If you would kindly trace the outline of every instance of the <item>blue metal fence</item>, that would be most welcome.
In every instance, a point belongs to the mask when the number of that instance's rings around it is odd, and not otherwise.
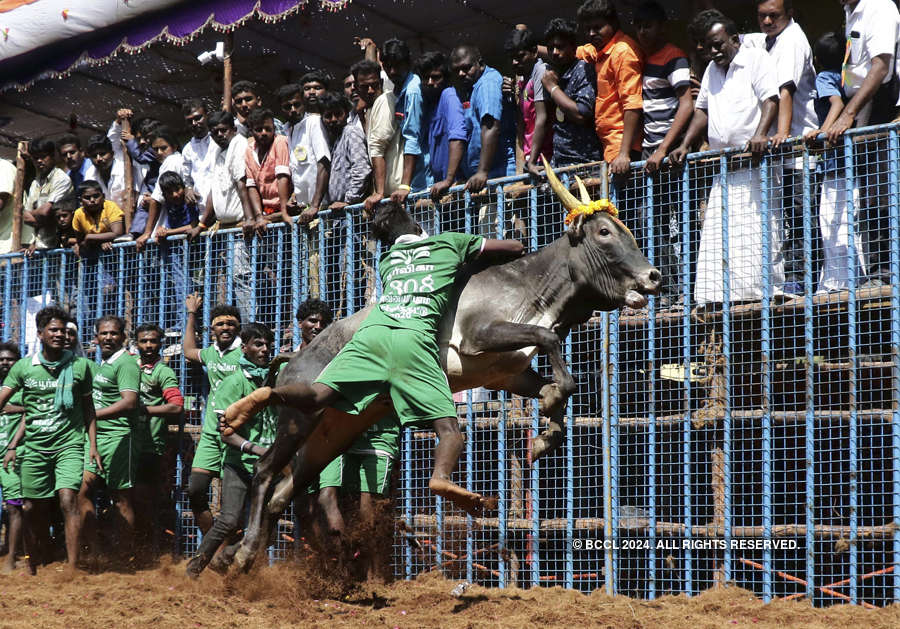
[[[727,582],[751,589],[764,599],[806,597],[818,605],[846,602],[881,605],[900,600],[900,263],[898,126],[854,130],[838,148],[795,144],[756,160],[737,150],[692,154],[684,167],[646,175],[638,162],[628,178],[611,180],[610,193],[649,259],[663,270],[668,286],[645,310],[601,313],[572,331],[563,348],[579,387],[567,406],[567,433],[561,449],[532,465],[529,443],[545,423],[532,401],[480,389],[457,394],[460,424],[467,439],[457,480],[472,491],[499,496],[499,511],[482,518],[470,517],[427,492],[435,434],[425,431],[407,432],[395,478],[396,516],[413,535],[397,536],[394,574],[407,578],[438,565],[448,576],[495,586],[559,585],[652,598],[669,593],[693,593]],[[164,353],[186,392],[187,419],[175,473],[179,550],[191,553],[199,540],[183,490],[204,397],[202,374],[185,363],[180,347],[186,293],[202,292],[204,327],[216,302],[235,302],[247,319],[272,325],[279,348],[297,345],[296,305],[309,296],[321,296],[346,316],[378,295],[377,245],[367,237],[367,225],[356,207],[338,215],[323,211],[313,226],[272,225],[265,236],[247,243],[238,230],[225,230],[190,243],[179,237],[136,254],[131,242],[115,243],[111,251],[78,260],[68,251],[2,256],[2,337],[33,346],[28,314],[55,300],[74,310],[86,342],[93,319],[109,311],[125,316],[129,330],[150,319],[168,331]],[[493,181],[483,196],[455,190],[437,206],[423,195],[409,197],[412,213],[435,232],[451,230],[519,238],[535,250],[563,234],[563,210],[546,186],[525,176]],[[607,186],[599,165],[585,165],[560,173],[565,184],[577,173],[597,198]],[[282,517],[272,558],[284,556],[293,538],[293,514]],[[548,373],[544,357],[535,358],[536,369]]]

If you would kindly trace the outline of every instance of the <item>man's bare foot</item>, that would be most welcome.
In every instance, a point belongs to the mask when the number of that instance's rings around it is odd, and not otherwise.
[[[498,506],[498,497],[485,497],[467,490],[446,479],[432,477],[429,482],[429,489],[438,495],[449,500],[474,517],[483,516],[486,512],[495,511]]]
[[[226,409],[224,418],[227,426],[223,431],[225,435],[229,435],[269,405],[273,388],[266,386],[255,390],[247,396],[233,403]]]

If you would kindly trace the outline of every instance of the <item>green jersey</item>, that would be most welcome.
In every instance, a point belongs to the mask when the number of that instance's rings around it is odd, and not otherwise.
[[[394,459],[399,455],[400,426],[399,419],[392,413],[368,428],[349,448],[348,452],[363,454],[382,454]]]
[[[22,413],[0,413],[0,445],[5,450],[14,437],[21,419]],[[7,403],[9,405],[22,406],[22,395],[21,391],[17,391]]]
[[[174,371],[160,359],[152,365],[140,366],[140,357],[136,357],[141,371],[139,399],[142,407],[157,406],[165,403],[163,392],[172,388],[178,388],[178,382]],[[141,451],[163,454],[165,450],[165,440],[168,423],[166,418],[158,416],[150,416],[142,413],[140,419],[140,427]]]
[[[390,249],[383,253],[379,261],[383,292],[378,303],[360,327],[364,328],[375,325],[416,330],[435,335],[439,322],[450,302],[459,267],[472,260],[480,253],[484,243],[484,237],[451,232],[446,233],[426,238],[408,235],[401,236]]]
[[[47,451],[58,450],[71,446],[82,446],[86,433],[82,409],[83,397],[92,395],[89,361],[79,357],[73,359],[73,388],[74,406],[70,411],[64,412],[53,408],[59,374],[52,375],[40,361],[40,352],[31,356],[17,361],[8,374],[3,385],[16,391],[21,391],[26,423],[25,444],[31,450]]]
[[[93,381],[93,395],[94,405],[97,410],[107,407],[121,400],[123,392],[128,391],[139,392],[140,380],[140,372],[134,357],[122,348],[107,359],[102,360],[96,368]],[[97,421],[97,434],[109,436],[128,436],[136,426],[138,413],[136,409],[131,411],[127,411],[119,416]]]
[[[257,382],[245,371],[240,369],[235,373],[224,379],[210,397],[209,407],[214,411],[210,414],[215,416],[215,411],[223,411],[231,404],[248,395],[262,385],[262,381]],[[274,441],[277,431],[277,410],[273,407],[267,407],[235,431],[245,439],[263,447],[269,447]],[[242,467],[249,473],[253,474],[253,467],[258,457],[247,452],[241,453],[238,448],[226,445],[223,463],[228,463],[235,466]]]
[[[210,394],[214,392],[219,383],[227,377],[236,372],[242,356],[241,344],[239,337],[223,353],[216,344],[207,347],[200,351],[200,361],[205,366],[210,387]]]

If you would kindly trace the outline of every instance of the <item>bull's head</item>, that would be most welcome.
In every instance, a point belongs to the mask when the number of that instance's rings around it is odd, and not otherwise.
[[[592,201],[582,180],[575,176],[581,199],[576,198],[559,180],[547,162],[543,160],[549,184],[560,200],[567,212],[568,238],[572,246],[569,263],[572,279],[589,287],[597,293],[600,304],[598,309],[611,310],[626,305],[635,308],[646,306],[648,294],[658,294],[661,283],[661,273],[650,264],[639,248],[630,230],[619,220],[616,208],[607,200]]]

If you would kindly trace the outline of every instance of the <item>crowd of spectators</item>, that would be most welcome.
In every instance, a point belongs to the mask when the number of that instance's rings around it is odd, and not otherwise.
[[[519,24],[505,39],[508,75],[486,64],[478,48],[470,44],[414,56],[406,42],[392,38],[379,47],[369,38],[357,40],[363,56],[337,83],[326,71],[314,70],[275,91],[281,119],[263,101],[261,86],[241,79],[231,88],[231,115],[194,98],[182,106],[189,141],[182,145],[176,130],[122,108],[106,135],[94,135],[85,143],[76,135],[34,139],[28,149],[36,173],[24,193],[22,243],[28,252],[70,245],[81,256],[95,256],[114,240],[132,237],[138,249],[182,232],[192,239],[210,227],[242,227],[246,238],[262,235],[270,223],[295,220],[309,226],[324,207],[337,212],[360,202],[369,211],[385,199],[403,204],[411,193],[427,191],[437,204],[455,183],[477,194],[490,179],[524,171],[540,177],[542,155],[555,167],[606,160],[619,197],[636,160],[648,174],[679,165],[689,151],[742,147],[755,154],[777,149],[788,137],[825,135],[832,146],[850,127],[888,122],[896,113],[898,88],[895,55],[900,19],[891,0],[844,1],[845,34],[825,33],[811,46],[802,26],[793,20],[792,0],[756,0],[760,32],[739,34],[734,22],[715,9],[701,11],[687,28],[693,47],[688,54],[668,41],[666,11],[654,0],[635,7],[629,37],[611,1],[586,0],[572,19],[555,18],[541,32]],[[888,281],[887,220],[883,173],[876,148],[857,154],[852,192],[839,184],[835,149],[813,180],[822,249],[817,290],[845,289],[849,277],[846,199],[859,197],[859,274],[875,284]],[[753,168],[736,168],[709,189],[696,262],[695,299],[699,304],[723,301],[721,209],[729,206],[731,299],[749,300],[761,298],[761,186]],[[769,275],[776,293],[802,293],[802,170],[798,160],[784,159],[772,171],[771,188],[783,191],[769,205]],[[654,199],[656,258],[666,278],[665,303],[680,300],[681,250],[676,199],[659,184]],[[10,250],[12,167],[0,163],[0,250]],[[234,253],[239,307],[248,315],[248,250],[240,245]],[[622,202],[625,220],[645,249],[646,202]],[[69,209],[81,206],[82,218],[68,222]],[[133,171],[126,177],[126,149]]]

